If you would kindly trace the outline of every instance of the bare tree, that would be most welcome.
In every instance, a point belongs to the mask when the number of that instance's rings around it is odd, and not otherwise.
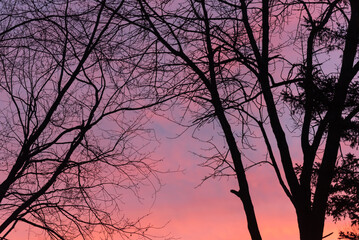
[[[120,210],[120,195],[125,193],[137,195],[140,187],[145,184],[150,184],[157,190],[158,180],[155,169],[156,161],[150,160],[146,140],[151,140],[151,132],[143,127],[146,117],[145,113],[139,110],[152,105],[156,99],[145,96],[146,88],[139,89],[131,75],[128,50],[132,46],[123,44],[129,39],[125,32],[128,24],[113,17],[122,9],[125,1],[28,1],[14,0],[0,3],[0,72],[1,105],[0,116],[0,168],[1,174],[0,197],[0,238],[5,239],[12,230],[22,223],[44,230],[51,239],[93,239],[93,234],[100,234],[107,239],[113,234],[126,239],[134,234],[147,239],[146,232],[150,226],[140,224],[141,218],[132,220],[126,218]],[[113,11],[107,11],[105,4],[113,7]]]
[[[139,0],[128,7],[131,17],[118,13],[119,17],[143,30],[141,38],[148,48],[146,55],[151,60],[142,66],[143,72],[147,72],[146,84],[152,84],[161,93],[178,95],[181,103],[186,104],[185,112],[193,114],[195,124],[204,124],[214,120],[218,121],[228,146],[228,152],[221,152],[209,158],[206,164],[214,169],[216,174],[221,174],[223,169],[231,169],[238,181],[239,191],[232,190],[242,201],[247,218],[248,228],[252,239],[261,239],[247,180],[242,155],[245,147],[251,147],[254,142],[250,136],[259,132],[267,148],[268,158],[255,162],[267,162],[272,165],[280,184],[296,211],[301,239],[310,240],[322,239],[329,194],[341,143],[350,143],[356,147],[358,142],[358,69],[357,54],[359,30],[359,1],[263,1],[228,1],[224,0],[202,1],[151,1]],[[302,150],[301,170],[298,177],[287,135],[299,136]],[[313,174],[316,163],[320,163],[317,180],[313,186]],[[292,127],[288,132],[284,126],[289,116],[292,120]],[[298,20],[293,25],[290,19],[290,14],[297,14]],[[327,66],[328,59],[336,64]],[[269,134],[275,136],[273,141]]]

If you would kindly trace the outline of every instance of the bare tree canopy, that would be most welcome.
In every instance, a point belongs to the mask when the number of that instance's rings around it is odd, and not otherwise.
[[[0,100],[0,162],[1,179],[0,192],[0,238],[4,239],[20,223],[25,223],[45,231],[51,239],[93,239],[95,233],[107,239],[112,234],[128,239],[133,234],[145,237],[146,232],[150,226],[139,224],[141,219],[127,219],[121,211],[120,201],[122,193],[138,195],[138,190],[142,184],[151,184],[155,191],[159,185],[155,167],[156,162],[149,158],[149,148],[145,147],[151,140],[151,132],[143,128],[147,116],[140,110],[151,105],[157,99],[145,96],[146,88],[137,87],[135,77],[130,76],[134,66],[128,59],[131,53],[132,44],[127,44],[130,40],[128,24],[113,17],[123,8],[124,1],[106,2],[114,8],[110,13],[105,7],[105,1],[21,1],[13,0],[0,2]]]

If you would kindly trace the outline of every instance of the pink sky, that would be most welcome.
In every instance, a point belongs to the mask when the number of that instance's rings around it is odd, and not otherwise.
[[[184,172],[174,172],[160,175],[164,185],[154,198],[152,189],[143,189],[142,194],[144,198],[141,202],[128,195],[124,197],[125,202],[123,207],[127,215],[135,218],[150,213],[146,221],[155,226],[162,226],[169,223],[161,229],[149,231],[154,235],[160,236],[169,235],[184,240],[250,240],[246,225],[245,217],[241,201],[234,195],[230,193],[230,189],[238,189],[235,180],[225,178],[208,180],[202,185],[196,188],[204,176],[210,173],[210,170],[198,166],[203,160],[195,156],[191,151],[199,150],[201,146],[198,141],[191,138],[191,131],[176,139],[167,139],[180,132],[166,121],[161,121],[154,126],[158,129],[158,137],[161,143],[155,153],[155,157],[165,159],[159,168],[176,170],[180,167]],[[294,209],[279,186],[271,168],[266,165],[249,169],[247,174],[260,229],[264,240],[299,240],[299,236],[295,216]],[[28,233],[28,227],[18,228],[9,236],[9,240],[26,239],[32,240],[41,239],[38,235]],[[327,221],[327,226],[324,234],[336,232],[331,236],[325,240],[336,240],[338,228],[343,224],[334,225],[331,221]]]
[[[167,223],[165,227],[150,232],[155,235],[162,236],[168,234],[181,240],[250,240],[247,229],[247,225],[241,201],[229,191],[233,189],[239,189],[234,178],[210,179],[200,186],[201,180],[207,175],[211,173],[209,169],[197,166],[204,161],[190,152],[200,153],[201,146],[199,142],[191,137],[191,131],[178,138],[168,139],[181,132],[179,128],[163,119],[155,118],[154,127],[161,142],[154,155],[155,158],[160,158],[164,160],[160,168],[164,170],[173,170],[182,169],[182,171],[159,175],[164,185],[154,198],[152,189],[145,189],[142,193],[143,199],[141,203],[129,196],[123,207],[128,216],[139,217],[150,213],[146,221],[156,226],[162,226]],[[266,164],[249,170],[247,175],[261,233],[264,240],[299,240],[299,236],[294,209],[280,187],[271,167]],[[9,237],[10,240],[24,239],[35,240],[40,237],[28,232],[28,227],[15,229]],[[336,240],[338,231],[344,224],[335,224],[328,220],[326,224],[325,235],[333,232],[335,233],[325,240]],[[289,140],[292,154],[300,159],[300,149],[292,146],[297,146],[294,138]],[[263,152],[252,152],[250,157],[259,161],[264,160]]]
[[[150,213],[145,222],[148,222],[155,226],[162,226],[169,223],[161,229],[149,231],[154,235],[162,236],[167,234],[182,240],[250,240],[247,229],[247,225],[241,201],[229,191],[238,188],[234,178],[210,179],[200,186],[202,178],[210,173],[209,169],[198,166],[203,160],[190,152],[200,151],[201,146],[199,142],[191,137],[191,131],[176,139],[168,139],[181,131],[161,119],[155,126],[160,143],[154,155],[155,158],[163,158],[163,162],[159,167],[163,170],[169,169],[173,170],[182,169],[182,171],[159,175],[164,185],[155,197],[151,188],[143,189],[142,194],[143,199],[140,203],[132,196],[125,196],[123,208],[127,215],[136,218]],[[280,187],[270,166],[264,165],[252,168],[246,172],[263,240],[299,240],[299,236],[294,209]],[[15,229],[9,237],[10,240],[40,240],[39,236],[28,232],[29,227]],[[338,231],[344,224],[336,224],[328,220],[324,234],[336,232],[325,240],[336,240]],[[258,151],[253,159],[258,159],[261,155]],[[293,154],[300,153],[297,149]]]
[[[179,166],[186,171],[162,175],[162,180],[165,185],[158,194],[154,203],[150,199],[148,203],[143,204],[143,208],[138,208],[134,213],[139,214],[147,208],[151,214],[148,221],[156,225],[161,225],[170,221],[163,229],[153,232],[160,234],[169,233],[173,236],[183,240],[249,240],[246,221],[241,201],[234,195],[230,193],[230,189],[238,189],[235,179],[209,179],[202,185],[196,188],[204,176],[210,173],[210,170],[198,166],[203,160],[195,156],[190,152],[201,148],[197,140],[191,138],[191,132],[176,139],[165,138],[175,136],[176,131],[174,127],[162,122],[159,137],[162,143],[155,153],[160,157],[164,157],[164,168],[177,169]],[[247,174],[262,236],[264,240],[299,240],[299,236],[294,209],[280,187],[270,166],[264,165],[249,170]],[[334,232],[327,240],[336,240],[338,230],[343,224],[335,224],[328,220],[326,224],[325,235]]]
[[[168,234],[181,240],[250,240],[245,217],[241,201],[229,191],[233,189],[238,189],[235,179],[209,179],[202,185],[198,187],[203,177],[209,174],[210,170],[198,166],[203,160],[195,156],[192,152],[197,152],[201,147],[198,141],[192,138],[190,132],[176,139],[167,139],[182,131],[162,119],[155,119],[159,120],[154,127],[161,142],[155,153],[155,158],[164,158],[163,164],[159,168],[175,170],[179,168],[184,171],[167,173],[160,176],[164,185],[154,198],[150,189],[145,189],[141,195],[145,198],[141,203],[131,197],[128,198],[124,205],[124,209],[129,216],[138,217],[151,213],[146,220],[155,226],[161,226],[169,222],[166,226],[158,230],[152,230],[151,233],[159,236]],[[264,240],[299,240],[299,236],[294,209],[280,187],[272,169],[268,166],[265,165],[248,170],[247,175],[260,229]],[[36,235],[28,232],[28,227],[15,229],[9,237],[10,240],[24,239],[35,240],[40,238]],[[343,224],[335,224],[328,220],[324,234],[336,232],[325,240],[336,240],[338,230]],[[300,150],[293,147],[296,143],[290,139],[292,143],[291,149],[293,154],[300,154]],[[257,157],[265,157],[260,153],[252,153]]]

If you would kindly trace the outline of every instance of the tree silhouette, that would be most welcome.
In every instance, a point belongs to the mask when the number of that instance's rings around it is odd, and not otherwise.
[[[328,214],[334,217],[335,221],[341,220],[346,217],[347,217],[351,220],[352,230],[347,232],[342,231],[339,233],[340,239],[359,239],[359,236],[357,231],[359,224],[359,165],[358,158],[351,154],[350,154],[341,159],[338,164],[335,171],[335,175],[332,184],[332,188],[331,192],[329,196],[329,201]]]
[[[139,224],[141,219],[130,220],[120,213],[120,193],[137,194],[141,185],[150,182],[156,189],[156,180],[155,161],[150,160],[144,142],[146,138],[150,140],[150,132],[142,127],[146,117],[140,110],[152,104],[153,98],[144,98],[142,89],[135,86],[129,73],[130,69],[126,62],[128,45],[122,44],[127,37],[123,32],[128,25],[113,17],[122,7],[125,1],[1,1],[0,6],[0,88],[1,94],[0,123],[0,168],[1,174],[0,197],[0,238],[5,239],[12,230],[22,223],[44,230],[51,239],[93,239],[93,234],[97,233],[106,238],[113,234],[126,239],[133,234],[145,237],[149,226]],[[110,4],[115,9],[111,12],[106,11],[105,4]]]
[[[186,105],[184,113],[194,118],[194,124],[198,126],[215,121],[220,124],[228,149],[207,158],[206,166],[212,167],[215,171],[214,175],[228,175],[229,168],[238,180],[239,190],[232,190],[242,201],[247,218],[248,228],[252,239],[257,240],[261,238],[247,181],[242,153],[246,147],[251,147],[258,132],[265,144],[269,160],[261,159],[257,163],[268,162],[272,165],[280,184],[296,211],[301,240],[322,240],[325,217],[340,144],[349,142],[353,147],[358,145],[358,84],[357,75],[359,68],[357,58],[359,15],[359,1],[271,1],[219,0],[197,1],[151,1],[139,0],[132,3],[126,17],[121,13],[116,15],[142,30],[141,37],[148,50],[145,55],[148,60],[142,66],[146,84],[154,85],[158,94],[179,95],[179,102]],[[302,153],[301,160],[302,169],[298,178],[291,148],[288,138],[299,135]],[[320,166],[314,187],[312,180],[315,166]],[[291,15],[295,15],[299,21],[292,22]],[[289,117],[292,125],[286,124]],[[208,141],[217,150],[215,143]],[[329,64],[335,62],[334,67]]]
[[[137,111],[156,105],[156,112],[171,117],[167,110],[183,108],[183,112],[174,114],[174,120],[180,122],[189,116],[196,128],[208,123],[219,126],[227,146],[222,150],[210,139],[201,139],[212,147],[204,165],[213,169],[213,176],[235,176],[240,190],[231,190],[242,202],[252,240],[262,240],[245,170],[249,167],[242,155],[260,141],[266,146],[266,158],[254,160],[254,165],[269,163],[273,168],[281,187],[296,210],[301,240],[322,240],[325,215],[356,214],[355,203],[346,201],[345,196],[352,193],[350,173],[336,175],[336,171],[345,170],[345,162],[356,161],[355,157],[343,157],[338,153],[343,143],[357,148],[359,135],[358,112],[358,76],[359,1],[353,0],[301,1],[192,0],[168,1],[135,0],[121,1],[21,1],[0,2],[1,23],[0,27],[1,93],[0,127],[1,147],[1,162],[0,209],[2,213],[0,231],[2,239],[21,222],[43,229],[54,239],[91,238],[91,232],[101,229],[104,234],[121,233],[123,238],[133,233],[145,236],[146,228],[124,218],[115,218],[117,190],[124,188],[136,191],[140,183],[155,176],[154,166],[136,146],[149,133],[141,127],[142,123]],[[301,151],[299,163],[293,153],[297,146],[290,146],[290,139],[299,136]]]
[[[332,186],[329,199],[328,208],[328,213],[333,216],[335,220],[340,220],[345,217],[349,217],[353,226],[359,224],[359,167],[358,158],[351,154],[347,154],[344,158],[340,159],[340,160],[335,170],[335,174],[332,182]]]
[[[354,240],[358,240],[359,238],[359,237],[358,233],[352,232],[346,232],[346,233],[341,231],[340,234],[339,240],[340,239]]]
[[[349,153],[345,156],[341,156],[336,165],[335,170],[334,176],[332,181],[329,195],[327,215],[334,217],[334,221],[339,221],[348,218],[351,220],[351,224],[354,230],[358,226],[359,220],[358,204],[359,204],[358,198],[359,196],[359,171],[358,159],[354,155]],[[354,231],[340,231],[340,239],[356,239],[357,235]],[[316,163],[313,169],[312,188],[316,186],[318,178],[318,174],[320,167],[320,163]],[[298,166],[296,170],[299,176],[302,170],[302,166]]]

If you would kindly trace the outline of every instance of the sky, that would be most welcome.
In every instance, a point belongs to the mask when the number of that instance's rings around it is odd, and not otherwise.
[[[250,240],[245,217],[241,201],[234,194],[230,193],[231,189],[239,189],[234,178],[209,179],[199,186],[203,177],[211,173],[209,169],[198,166],[203,160],[195,156],[193,152],[200,149],[201,145],[191,137],[191,131],[177,138],[172,138],[180,131],[168,123],[162,121],[157,127],[158,137],[161,143],[155,154],[164,157],[162,169],[182,169],[182,172],[173,172],[160,176],[164,185],[156,196],[155,200],[148,199],[143,204],[143,208],[136,208],[135,215],[148,208],[150,215],[147,220],[153,224],[160,226],[167,223],[164,228],[153,233],[166,234],[184,240]],[[268,164],[248,169],[247,175],[260,229],[264,240],[299,240],[299,235],[294,208],[280,187],[272,169]],[[343,223],[334,224],[331,220],[327,220],[324,235],[334,232],[327,240],[333,240],[337,239],[339,229],[343,227]]]
[[[123,197],[123,210],[128,217],[136,218],[149,214],[143,222],[160,228],[151,230],[148,232],[156,237],[166,236],[182,240],[250,240],[245,217],[241,201],[234,194],[230,193],[230,189],[238,189],[234,178],[209,179],[201,185],[202,178],[212,172],[208,169],[198,166],[203,160],[193,154],[196,150],[200,151],[201,146],[196,139],[192,139],[190,130],[178,138],[172,138],[181,131],[165,120],[154,122],[154,126],[157,130],[157,137],[160,143],[152,157],[164,159],[159,166],[160,171],[172,170],[170,172],[159,175],[163,185],[159,192],[155,194],[150,186],[141,190],[141,201],[129,195]],[[267,164],[249,169],[247,175],[261,233],[264,240],[299,240],[299,236],[294,209],[280,187],[271,169]],[[29,232],[27,227],[15,229],[8,238],[12,240],[22,239],[35,240],[41,239],[33,231]],[[344,224],[335,224],[328,220],[326,224],[325,235],[334,232],[327,240],[336,240],[338,231]],[[178,169],[182,171],[173,171]]]
[[[234,178],[210,179],[201,184],[203,178],[212,172],[211,170],[198,166],[204,161],[192,152],[201,152],[202,145],[191,136],[191,130],[179,137],[173,138],[182,130],[163,119],[153,119],[153,126],[160,142],[152,158],[163,159],[159,167],[163,171],[170,171],[159,175],[163,186],[155,196],[151,187],[142,189],[141,194],[142,198],[140,202],[132,196],[124,196],[123,209],[127,216],[134,218],[149,214],[144,221],[160,228],[151,230],[150,234],[157,236],[167,236],[183,240],[250,240],[243,208],[240,199],[230,192],[231,189],[239,190]],[[299,240],[299,235],[294,208],[280,187],[272,169],[268,164],[249,169],[247,173],[250,190],[263,240]],[[27,227],[14,229],[9,238],[11,240],[23,239],[34,240],[39,239],[39,236],[32,232]],[[329,218],[323,235],[335,232],[325,240],[336,240],[338,230],[345,226],[345,223],[334,224]],[[294,139],[288,139],[291,144],[291,152],[298,156],[300,151]],[[264,155],[258,154],[249,156],[254,159],[264,159]]]

